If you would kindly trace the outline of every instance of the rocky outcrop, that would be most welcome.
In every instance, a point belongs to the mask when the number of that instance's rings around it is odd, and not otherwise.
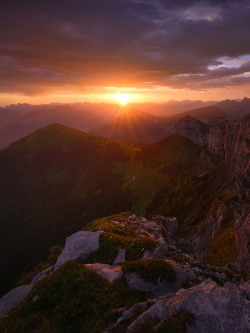
[[[115,267],[105,264],[96,263],[94,264],[87,264],[84,266],[94,271],[98,274],[111,283],[115,280],[120,278],[123,276],[123,272],[122,271],[121,266],[115,266]]]
[[[54,267],[54,270],[58,269],[62,265],[70,261],[75,261],[79,262],[84,263],[91,254],[99,249],[99,240],[100,232],[80,231],[68,237],[67,237],[64,249],[58,258],[56,263]]]
[[[176,293],[169,296],[156,299],[154,304],[129,325],[126,332],[131,332],[140,324],[146,321],[150,321],[155,325],[159,325],[161,321],[168,317],[174,316],[181,312],[185,311],[194,315],[194,322],[187,325],[187,333],[211,332],[218,333],[224,332],[231,333],[239,332],[240,333],[246,333],[250,331],[250,303],[246,293],[244,290],[248,290],[245,284],[242,288],[230,283],[221,288],[213,281],[209,279],[187,290],[181,289]]]
[[[167,240],[169,245],[174,243],[173,240],[173,238],[177,231],[178,227],[178,223],[176,217],[168,218],[170,217],[165,217],[157,215],[158,216],[153,217],[153,221],[157,222],[160,226],[163,233],[164,231],[164,235]]]
[[[22,285],[24,286],[20,286],[12,290],[7,294],[1,298],[0,303],[0,319],[8,312],[25,298],[30,291],[31,291],[32,287],[31,285]]]

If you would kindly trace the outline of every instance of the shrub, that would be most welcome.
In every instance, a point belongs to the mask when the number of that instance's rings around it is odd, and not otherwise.
[[[159,277],[160,277],[168,281],[168,282],[172,282],[176,280],[176,273],[172,265],[170,264],[164,260],[160,259],[149,259],[147,260],[137,260],[129,262],[124,263],[122,266],[124,273],[135,272],[141,277],[146,280],[157,282]]]

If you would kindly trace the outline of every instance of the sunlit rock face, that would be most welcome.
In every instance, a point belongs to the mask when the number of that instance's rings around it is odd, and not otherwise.
[[[187,325],[187,332],[191,333],[210,332],[218,333],[225,332],[233,333],[238,332],[244,333],[249,332],[250,328],[249,319],[250,303],[246,293],[250,286],[245,284],[239,288],[235,285],[230,283],[221,288],[213,281],[209,279],[202,283],[187,290],[182,289],[169,297],[162,297],[155,302],[150,308],[145,311],[127,328],[127,332],[132,332],[139,325],[146,321],[155,322],[157,326],[162,321],[168,317],[174,316],[183,311],[186,311],[193,314],[195,318],[194,322]]]

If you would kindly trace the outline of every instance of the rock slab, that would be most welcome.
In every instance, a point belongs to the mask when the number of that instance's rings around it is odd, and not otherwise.
[[[99,237],[101,232],[80,231],[68,237],[67,237],[64,249],[58,258],[56,263],[54,267],[54,270],[58,269],[59,267],[68,262],[73,261],[84,263],[91,254],[99,249]]]
[[[0,318],[1,318],[14,307],[23,300],[30,291],[32,288],[32,286],[30,285],[23,285],[21,286],[16,288],[12,290],[1,298],[0,303]]]
[[[187,311],[193,314],[195,319],[194,323],[187,325],[187,333],[195,333],[208,332],[219,333],[223,332],[232,333],[246,333],[250,332],[250,303],[246,293],[232,283],[228,283],[223,287],[218,286],[213,280],[209,279],[187,290],[182,289],[171,296],[166,298],[161,298],[150,308],[141,315],[128,327],[127,332],[131,332],[136,328],[138,324],[145,322],[147,320],[153,321],[157,318],[158,323],[163,320],[168,316],[173,316],[183,311]],[[245,290],[248,287],[244,286]]]

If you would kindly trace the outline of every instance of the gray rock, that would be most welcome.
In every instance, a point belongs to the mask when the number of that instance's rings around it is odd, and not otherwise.
[[[154,305],[140,316],[131,324],[127,330],[127,332],[132,332],[135,327],[146,320],[157,320],[158,323],[163,320],[168,316],[173,316],[182,311],[187,311],[193,314],[195,318],[195,323],[187,325],[187,333],[194,333],[208,332],[219,333],[223,332],[232,333],[245,333],[250,332],[250,304],[249,300],[242,296],[242,291],[235,285],[231,283],[227,284],[223,287],[219,287],[215,282],[209,279],[187,290],[182,289],[169,297],[163,298],[161,297]]]
[[[158,240],[158,244],[154,249],[153,251],[147,250],[145,251],[142,259],[144,260],[149,259],[161,259],[165,258],[166,253],[168,249],[167,245],[163,237],[160,237]]]
[[[154,222],[149,221],[145,219],[146,221],[143,222],[142,227],[152,235],[153,235],[158,238],[160,235],[161,237],[161,227],[157,224]]]
[[[132,272],[133,273],[127,273],[125,274],[125,278],[128,284],[131,289],[135,289],[137,290],[149,292],[153,290],[158,286],[153,283],[153,282],[146,281],[142,278],[136,273]]]
[[[113,263],[113,266],[120,265],[124,263],[125,261],[125,256],[126,250],[120,249],[119,249],[118,253]]]
[[[32,287],[31,285],[23,285],[21,286],[16,288],[12,290],[1,298],[0,303],[0,318],[1,318],[8,312],[25,298],[27,294],[31,291]]]
[[[117,266],[113,267],[109,265],[105,264],[96,263],[94,264],[87,264],[84,266],[94,271],[98,274],[102,276],[103,278],[107,280],[111,283],[115,280],[120,278],[123,276],[123,272],[121,268],[121,266]]]
[[[173,237],[175,234],[178,228],[178,223],[176,217],[168,218],[158,215],[153,218],[156,222],[157,220],[161,227],[164,231],[167,237],[168,244],[173,242]]]
[[[84,263],[91,254],[99,249],[99,238],[100,232],[80,231],[68,237],[67,237],[65,246],[62,252],[58,258],[56,263],[54,267],[54,270],[58,269],[62,265],[70,261],[74,261]]]
[[[35,284],[42,279],[48,275],[53,271],[53,266],[50,266],[50,267],[43,271],[37,274],[33,279],[31,283],[31,285],[34,285]]]

